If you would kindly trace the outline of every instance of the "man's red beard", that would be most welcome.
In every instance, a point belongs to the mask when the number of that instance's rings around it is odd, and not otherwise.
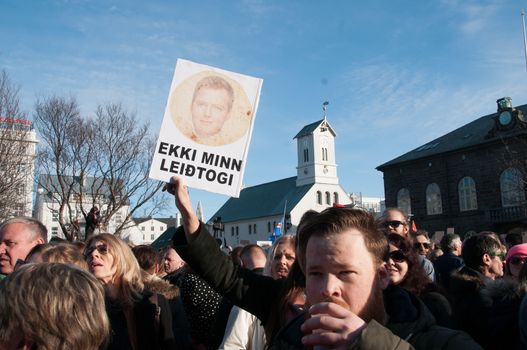
[[[376,276],[376,278],[367,302],[363,309],[359,311],[358,316],[368,324],[371,320],[375,320],[384,326],[387,320],[387,316],[384,305],[383,298],[383,292],[380,281],[379,276]],[[329,296],[325,298],[320,302],[331,302],[339,305],[350,311],[352,311],[351,307],[346,301]],[[308,310],[311,305],[306,302],[306,310]]]

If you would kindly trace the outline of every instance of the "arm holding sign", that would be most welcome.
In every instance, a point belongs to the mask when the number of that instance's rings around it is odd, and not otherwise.
[[[176,204],[183,218],[183,225],[176,230],[173,239],[173,247],[194,271],[219,293],[229,298],[233,303],[255,315],[265,324],[269,318],[271,306],[279,301],[282,282],[269,277],[256,274],[249,270],[234,265],[233,261],[221,251],[217,243],[207,230],[205,225],[199,221],[192,208],[191,200],[186,187],[180,178],[173,177],[166,187],[169,193],[175,194]]]

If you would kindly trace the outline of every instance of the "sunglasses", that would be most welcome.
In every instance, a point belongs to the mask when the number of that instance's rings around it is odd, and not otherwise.
[[[85,258],[89,257],[95,250],[102,255],[106,255],[108,252],[108,246],[105,244],[99,244],[101,245],[92,246],[86,249],[84,253]]]
[[[488,254],[492,257],[498,257],[503,261],[504,261],[506,257],[506,253],[502,252],[496,253],[497,252],[492,252],[494,253]]]
[[[524,264],[527,260],[527,256],[514,256],[509,259],[508,263],[512,265],[517,265]]]
[[[389,252],[389,258],[393,260],[395,262],[399,263],[407,261],[407,258],[405,254],[400,250],[397,250]]]
[[[398,228],[401,225],[405,226],[405,223],[400,221],[394,220],[392,221],[387,221],[383,223],[383,226],[387,228],[388,227]]]
[[[430,243],[425,243],[427,242],[421,243],[422,242],[417,242],[415,243],[414,244],[414,248],[417,249],[421,248],[422,246],[425,249],[430,249]]]

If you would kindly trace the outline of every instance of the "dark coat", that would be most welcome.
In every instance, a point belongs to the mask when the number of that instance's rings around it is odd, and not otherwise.
[[[493,281],[476,270],[464,265],[459,271],[455,272],[451,275],[450,284],[448,291],[449,298],[451,303],[454,326],[458,329],[464,330],[486,349],[488,348],[490,341],[489,325],[488,321],[491,310],[492,303],[492,299],[481,292],[485,285]]]
[[[444,288],[448,290],[450,281],[450,277],[451,273],[461,268],[464,263],[462,258],[455,255],[451,252],[447,252],[436,259],[433,263],[436,276],[436,282]]]
[[[138,350],[161,350],[175,349],[175,343],[172,328],[172,320],[171,315],[167,301],[162,295],[157,294],[157,306],[152,300],[153,293],[145,291],[133,305],[133,312],[135,323],[135,328],[134,332],[137,336]],[[128,328],[122,304],[118,301],[111,300],[106,297],[106,308],[110,322],[111,333],[107,350],[127,350],[132,349]]]
[[[504,278],[485,284],[481,292],[486,298],[490,298],[492,301],[489,314],[488,321],[489,342],[487,346],[488,349],[509,349],[514,350],[519,349],[523,349],[520,339],[519,320],[519,316],[520,305],[525,294],[525,285],[518,284],[515,280],[508,278]]]
[[[168,281],[161,279],[155,276],[150,275],[144,272],[143,280],[146,289],[154,293],[162,294],[167,299],[172,319],[172,328],[176,345],[176,349],[180,350],[191,349],[190,327],[181,298],[179,288],[175,285],[170,284]]]

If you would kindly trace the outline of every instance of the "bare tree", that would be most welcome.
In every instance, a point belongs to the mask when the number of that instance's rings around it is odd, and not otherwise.
[[[153,215],[164,205],[165,197],[157,196],[162,183],[148,179],[148,173],[154,147],[154,139],[150,133],[148,124],[141,124],[133,114],[129,113],[119,104],[110,103],[98,107],[94,119],[83,119],[80,115],[76,100],[53,97],[36,102],[36,119],[37,127],[45,144],[42,153],[41,169],[50,176],[41,179],[39,184],[56,203],[60,203],[56,215],[64,235],[71,240],[80,232],[79,214],[85,220],[92,207],[96,206],[101,209],[100,230],[120,234],[132,224],[131,218],[138,209],[147,207]]]
[[[29,121],[25,119],[20,109],[19,88],[12,83],[6,71],[2,70],[0,74],[0,222],[8,218],[8,217],[26,215],[31,212],[31,195],[34,171],[33,170],[34,152],[36,141],[35,134]]]

